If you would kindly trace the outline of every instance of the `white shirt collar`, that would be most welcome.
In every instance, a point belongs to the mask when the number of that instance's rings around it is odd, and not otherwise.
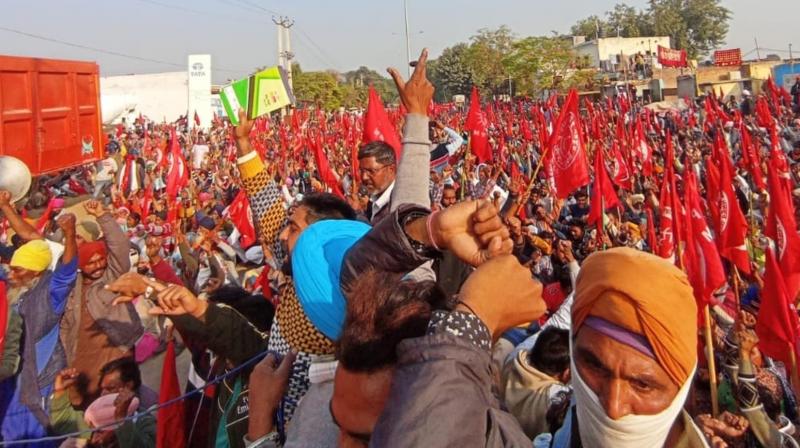
[[[390,201],[395,182],[393,181],[384,191],[378,198],[373,201],[372,212],[372,216],[374,216]]]

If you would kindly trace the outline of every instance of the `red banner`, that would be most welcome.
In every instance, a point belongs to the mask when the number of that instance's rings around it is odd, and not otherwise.
[[[737,66],[741,65],[742,61],[742,56],[741,49],[737,49],[721,50],[715,51],[713,57],[714,65],[719,66]]]
[[[687,67],[687,55],[686,50],[676,50],[658,46],[658,62],[664,66],[671,67]]]

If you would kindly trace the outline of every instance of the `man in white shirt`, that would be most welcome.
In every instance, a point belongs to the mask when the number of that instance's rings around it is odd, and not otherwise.
[[[359,163],[359,169],[363,185],[370,194],[370,200],[365,211],[366,217],[373,226],[390,212],[390,203],[396,175],[396,157],[394,149],[386,143],[381,141],[376,141],[367,144],[360,148],[358,155]]]

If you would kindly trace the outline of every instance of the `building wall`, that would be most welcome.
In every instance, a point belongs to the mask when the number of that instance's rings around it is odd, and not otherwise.
[[[598,43],[599,60],[615,60],[618,55],[622,54],[628,56],[634,55],[640,52],[645,55],[648,51],[652,54],[657,54],[657,47],[660,45],[670,49],[670,38],[665,35],[660,37],[615,38],[617,37],[600,39]]]
[[[174,121],[180,116],[186,114],[188,109],[188,72],[169,72],[165,73],[128,75],[101,77],[100,86],[103,123],[118,123],[121,117],[134,118],[140,113],[155,121]]]

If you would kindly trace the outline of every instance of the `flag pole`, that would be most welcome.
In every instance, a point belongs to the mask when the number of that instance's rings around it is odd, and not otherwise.
[[[708,361],[711,398],[713,417],[719,416],[718,392],[716,369],[714,355],[713,340],[711,332],[710,313],[710,308],[707,303],[704,308],[705,326],[705,336],[707,351],[707,363]]]
[[[719,413],[717,377],[714,355],[713,340],[711,331],[710,312],[710,308],[707,303],[704,307],[704,325],[705,341],[709,374],[710,390],[712,409],[712,416],[716,417]],[[680,269],[685,271],[683,263],[682,252],[680,242],[676,240],[676,252]]]
[[[800,384],[800,377],[798,377],[798,370],[796,357],[795,353],[795,349],[791,343],[787,343],[790,354],[791,368],[791,374],[792,386],[795,390]]]

